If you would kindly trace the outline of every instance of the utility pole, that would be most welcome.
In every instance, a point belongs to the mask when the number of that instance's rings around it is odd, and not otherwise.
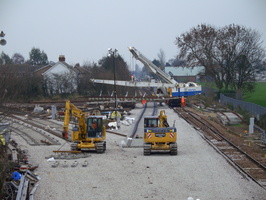
[[[119,117],[118,118],[117,107],[117,96],[116,81],[116,74],[115,59],[116,58],[118,57],[118,50],[116,49],[112,50],[112,48],[109,48],[108,50],[109,54],[108,52],[108,57],[112,58],[113,69],[114,73],[114,89],[115,105],[115,116],[118,128],[119,126],[120,128],[120,119],[118,119]]]
[[[112,48],[109,48],[108,50],[109,54],[108,52],[108,57],[112,58],[112,61],[114,73],[114,87],[115,103],[115,111],[117,111],[117,97],[116,82],[116,73],[115,62],[115,58],[119,57],[118,56],[118,50],[116,49],[112,50]]]

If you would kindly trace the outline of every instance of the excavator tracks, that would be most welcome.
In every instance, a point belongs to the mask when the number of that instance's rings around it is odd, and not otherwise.
[[[99,142],[95,144],[96,146],[96,152],[99,153],[104,153],[106,149],[106,142],[105,141],[103,142]]]
[[[71,151],[77,151],[78,149],[78,143],[72,142],[70,145]]]
[[[175,142],[173,143],[171,143],[170,146],[170,155],[177,155],[178,154],[178,150],[177,143]]]
[[[147,143],[145,143],[144,146],[143,150],[144,148],[144,155],[150,155],[151,153],[151,148],[152,148],[151,144]]]

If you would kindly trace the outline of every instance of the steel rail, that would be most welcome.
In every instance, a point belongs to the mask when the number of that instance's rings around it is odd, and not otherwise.
[[[127,137],[127,135],[125,134],[114,132],[115,131],[106,130],[106,132],[117,135],[124,137]]]
[[[38,142],[31,136],[26,132],[16,127],[14,127],[10,126],[12,127],[11,130],[12,130],[17,134],[23,138],[29,145],[40,145],[40,142]]]
[[[266,168],[265,166],[250,155],[237,146],[232,142],[226,138],[223,134],[212,125],[208,122],[207,124],[205,120],[199,116],[195,117],[196,113],[192,113],[194,114],[190,115],[193,119],[194,120],[198,120],[198,123],[201,123],[201,127],[204,126],[208,126],[208,130],[212,130],[215,135],[219,135],[219,137],[223,139],[223,142],[225,142],[230,146],[234,148],[235,150],[243,155],[241,160],[247,162],[247,158],[251,163],[248,164],[255,164],[255,166],[260,167],[263,172],[265,172],[265,176],[266,178]],[[215,143],[209,138],[205,135],[205,139],[217,148],[218,148],[220,153],[224,155],[239,168],[237,169],[240,170],[244,173],[255,182],[263,188],[266,189],[266,185],[261,183],[260,180],[266,180],[265,178],[256,178],[252,174],[251,172],[248,172],[247,167],[240,166],[242,165],[238,163],[229,155],[233,156],[232,151],[231,154],[222,150],[221,145],[219,148],[219,142]],[[177,110],[176,108],[175,111],[177,113],[183,118],[185,116],[182,114],[182,109]],[[193,123],[191,119],[187,118],[185,119],[189,124]],[[191,112],[190,111],[184,110],[183,108],[183,111],[187,112]],[[204,135],[205,134],[204,130],[202,130]],[[226,144],[223,143],[224,148]]]
[[[201,118],[199,119],[193,116],[194,115],[196,115],[195,113],[194,112],[191,116],[199,122],[206,126],[208,126],[209,130],[210,130],[215,134],[219,135],[219,137],[220,137],[236,149],[247,156],[248,156],[249,160],[250,159],[265,170],[266,170],[266,166],[265,166],[250,155],[241,149],[232,142],[229,140],[213,126],[207,121]],[[199,117],[201,116],[199,116],[197,114],[198,118]],[[204,124],[203,122],[204,120]]]
[[[52,130],[48,129],[47,128],[46,130],[44,126],[40,125],[39,125],[28,120],[25,120],[20,118],[13,115],[11,117],[23,122],[27,124],[29,124],[34,127],[41,129],[42,131],[44,128],[46,132],[47,132],[53,135],[62,139],[64,139],[68,141],[69,142],[72,140],[63,138],[63,136]]]

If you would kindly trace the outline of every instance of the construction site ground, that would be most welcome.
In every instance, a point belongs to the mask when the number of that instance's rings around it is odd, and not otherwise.
[[[59,138],[60,145],[38,146],[30,146],[18,135],[12,133],[12,138],[18,143],[20,147],[28,150],[29,156],[29,161],[33,166],[38,165],[38,167],[35,171],[40,178],[39,185],[35,193],[35,200],[58,200],[89,199],[130,200],[143,199],[166,200],[185,200],[189,197],[198,198],[202,200],[211,200],[215,199],[224,200],[232,199],[237,200],[265,199],[266,191],[254,182],[239,172],[221,155],[200,136],[200,132],[196,131],[192,126],[182,119],[172,110],[165,106],[158,109],[165,109],[169,124],[173,124],[174,119],[178,134],[178,156],[172,156],[167,153],[153,154],[149,156],[143,156],[143,148],[124,148],[125,137],[107,133],[107,151],[103,154],[98,154],[90,152],[88,157],[75,159],[55,159],[60,163],[56,168],[51,165],[56,161],[48,162],[48,158],[52,155],[54,150],[70,150],[70,145],[63,140]],[[112,130],[125,134],[129,134],[133,126],[125,126],[123,124],[119,130]],[[136,108],[131,111],[130,117],[136,117],[141,111],[141,104],[137,104]],[[84,167],[81,165],[87,160],[88,165]],[[71,166],[74,162],[78,164],[74,167]]]

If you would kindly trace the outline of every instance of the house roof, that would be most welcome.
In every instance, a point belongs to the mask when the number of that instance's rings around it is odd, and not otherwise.
[[[47,65],[45,66],[44,66],[34,71],[35,74],[37,75],[41,75],[46,71],[52,67],[51,65]]]
[[[84,68],[77,65],[73,68],[76,70],[81,74],[87,74],[88,72],[89,71]]]
[[[68,70],[77,72],[75,68],[74,70],[74,67],[73,67],[65,62],[66,61],[58,61],[58,62],[51,66],[52,67],[46,67],[48,68],[44,71],[43,71],[42,75],[48,74],[50,72],[55,69],[59,66],[62,66],[68,69]]]

